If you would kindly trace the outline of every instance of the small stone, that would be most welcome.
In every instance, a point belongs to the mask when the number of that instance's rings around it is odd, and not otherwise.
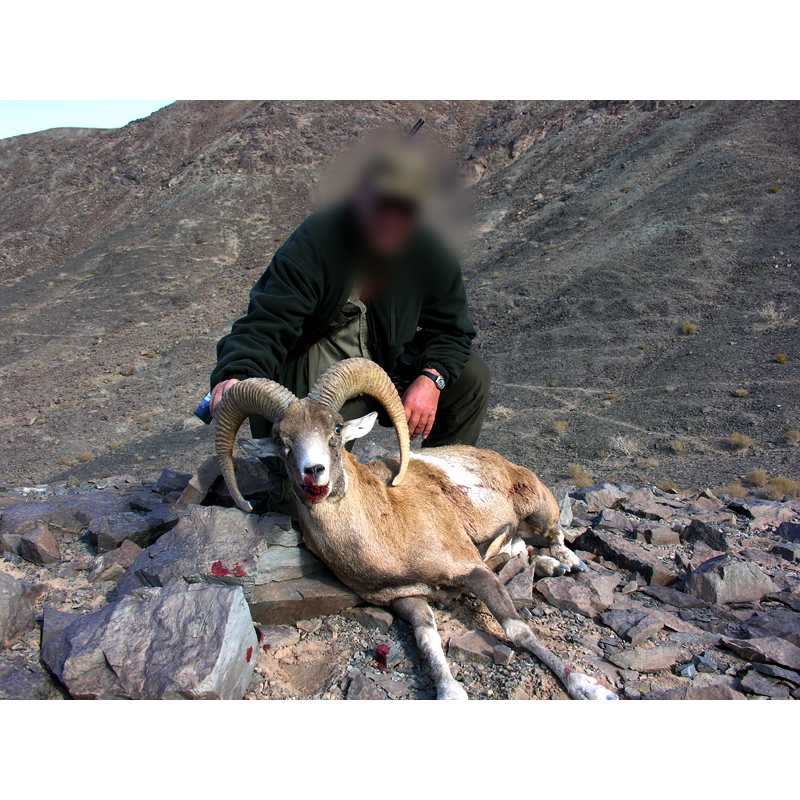
[[[516,576],[506,584],[506,588],[511,599],[516,609],[523,607],[531,607],[533,603],[532,595],[533,591],[534,570],[534,566],[532,565]]]
[[[501,643],[487,634],[479,631],[471,631],[463,635],[451,638],[448,645],[448,653],[451,659],[464,663],[490,664],[494,663],[494,648]]]
[[[790,696],[790,690],[786,687],[780,685],[777,681],[754,670],[750,670],[741,681],[740,688],[745,691],[759,695],[779,699],[784,699]]]
[[[770,578],[752,563],[735,560],[732,556],[724,555],[707,561],[691,573],[686,583],[686,592],[713,605],[720,605],[728,603],[741,603],[758,601],[766,595],[776,591],[776,587]]]
[[[689,678],[693,678],[697,676],[698,672],[694,664],[690,662],[690,663],[682,665],[677,668],[677,674],[681,677]]]
[[[383,644],[377,646],[375,652],[375,659],[379,666],[384,669],[391,669],[399,665],[403,659],[403,655],[399,648],[394,644],[391,645]]]
[[[259,641],[263,649],[268,650],[275,650],[284,647],[289,647],[297,644],[300,640],[300,632],[295,628],[291,628],[287,626],[277,625],[257,625],[256,629]]]
[[[19,555],[26,560],[34,564],[45,566],[59,563],[61,559],[59,545],[46,525],[39,523],[34,529],[23,534],[19,544]]]
[[[346,700],[383,700],[387,699],[385,694],[378,686],[375,682],[358,670],[356,670],[353,675],[347,691]]]
[[[587,617],[593,617],[609,608],[614,601],[613,589],[621,582],[619,576],[609,571],[581,573],[574,579],[562,577],[542,579],[536,583],[535,588],[549,603],[557,608],[575,613]]]
[[[130,568],[142,551],[141,547],[129,540],[124,540],[118,548],[109,552],[100,554],[92,560],[87,578],[90,583],[96,583],[116,580],[123,575],[126,570]]]
[[[608,659],[618,667],[648,673],[668,669],[677,663],[687,661],[689,657],[685,650],[674,645],[662,645],[647,649],[640,648],[629,650],[624,650],[608,655]]]
[[[493,657],[495,665],[504,666],[511,664],[515,657],[515,653],[514,650],[503,644],[499,644],[494,647],[493,653]]]
[[[721,671],[720,665],[703,654],[699,655],[695,655],[692,660],[693,665],[694,665],[699,673],[713,674]]]
[[[312,619],[310,620],[298,620],[295,624],[298,630],[311,634],[316,633],[321,627],[322,623],[320,619]]]
[[[25,588],[22,583],[0,569],[0,650],[9,647],[35,626],[35,619],[31,605],[25,595]]]
[[[354,620],[364,627],[377,630],[381,633],[387,634],[394,621],[393,615],[387,609],[371,606],[366,606],[345,610],[341,615]]]

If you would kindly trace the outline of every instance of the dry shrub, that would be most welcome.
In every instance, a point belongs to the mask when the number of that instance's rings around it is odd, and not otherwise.
[[[752,470],[748,476],[748,481],[751,486],[758,487],[763,487],[768,482],[768,474],[763,470]]]
[[[778,500],[785,496],[796,498],[800,497],[800,481],[790,479],[778,476],[775,476],[769,483],[765,491],[769,499]]]
[[[797,446],[800,442],[800,431],[796,430],[789,430],[786,435],[786,439],[787,443],[791,446]]]
[[[670,442],[669,446],[673,453],[679,455],[683,454],[686,450],[685,444],[681,441],[676,439]]]
[[[87,462],[93,459],[93,454],[89,452],[81,453],[77,454],[77,459],[82,462]]]
[[[575,485],[580,488],[590,486],[593,484],[593,477],[588,473],[578,464],[571,463],[568,466],[569,475]]]
[[[732,498],[742,498],[746,497],[748,493],[743,487],[740,481],[737,480],[726,485],[713,489],[713,493],[717,496],[724,494]]]
[[[794,327],[797,323],[797,317],[790,317],[790,310],[784,305],[778,308],[774,301],[766,304],[758,310],[757,315],[761,323],[760,328],[776,329]]]
[[[688,336],[696,335],[699,331],[699,328],[694,324],[687,321],[682,324],[681,329],[683,335]]]
[[[741,433],[735,432],[729,436],[729,444],[734,451],[743,451],[753,446],[753,440],[749,437]]]
[[[637,441],[632,437],[618,434],[611,438],[610,442],[610,446],[613,451],[618,452],[629,458],[633,458],[641,454],[642,450]]]
[[[658,488],[662,491],[666,492],[670,492],[680,493],[678,486],[671,480],[666,480],[658,484]]]
[[[786,364],[787,362],[787,357],[784,353],[779,353],[775,355],[775,362],[781,364]]]
[[[490,415],[493,420],[502,420],[511,418],[514,414],[514,411],[511,409],[501,405],[497,405],[490,411]]]
[[[749,391],[746,389],[740,388],[733,391],[733,396],[739,398],[745,398],[749,395]]]
[[[568,426],[568,421],[557,420],[552,423],[554,432],[561,437],[564,434]]]
[[[617,394],[613,393],[610,393],[605,396],[605,400],[612,401],[617,399]]]

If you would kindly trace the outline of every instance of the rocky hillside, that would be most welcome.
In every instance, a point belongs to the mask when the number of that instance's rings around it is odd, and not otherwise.
[[[117,131],[59,130],[0,140],[0,304],[0,480],[15,485],[126,473],[155,478],[165,462],[190,471],[210,452],[210,434],[190,413],[206,390],[216,341],[245,306],[247,290],[267,264],[275,247],[312,208],[338,153],[386,126],[406,128],[423,115],[426,135],[442,143],[470,185],[469,202],[475,213],[462,247],[479,348],[492,367],[495,383],[484,443],[535,469],[549,481],[611,478],[649,484],[672,480],[682,489],[729,484],[759,468],[770,478],[800,475],[800,451],[789,432],[800,428],[797,412],[800,233],[800,105],[792,103],[328,103],[190,102],[175,104]]]

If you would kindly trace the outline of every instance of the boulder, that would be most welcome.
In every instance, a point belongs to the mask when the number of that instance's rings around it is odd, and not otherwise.
[[[728,508],[737,513],[755,521],[756,525],[751,527],[752,531],[772,527],[778,527],[784,522],[791,520],[795,515],[794,510],[787,505],[779,502],[748,498],[741,500],[735,499],[728,503]]]
[[[626,541],[607,532],[594,530],[587,530],[574,542],[574,549],[592,552],[632,572],[637,572],[647,580],[650,585],[664,586],[674,582],[678,576],[677,571],[669,565],[662,562],[655,556],[632,542]]]
[[[731,548],[729,537],[724,533],[713,527],[705,522],[698,520],[694,520],[687,526],[686,526],[680,535],[680,541],[689,544],[695,545],[699,540],[714,550],[724,553],[729,552]]]
[[[13,644],[35,626],[34,614],[30,603],[26,596],[25,587],[22,583],[0,569],[0,651]]]
[[[618,507],[623,501],[628,499],[628,495],[612,484],[604,483],[574,490],[572,492],[575,497],[583,501],[587,505],[589,512],[599,512],[605,509]]]
[[[691,686],[686,689],[685,700],[746,700],[745,695],[735,690],[726,684],[721,683],[719,684],[710,684],[698,686]]]
[[[255,511],[266,510],[266,504],[269,498],[270,486],[266,469],[258,458],[233,458],[234,469],[239,489],[242,495],[253,507]],[[236,506],[221,475],[214,481],[208,493],[206,502],[216,505],[231,507]]]
[[[593,527],[602,530],[606,530],[622,532],[632,532],[634,524],[624,513],[610,508],[605,508],[593,522]]]
[[[40,645],[42,647],[52,638],[78,619],[82,615],[75,613],[63,612],[56,610],[49,606],[45,606],[43,610],[42,629],[42,633]]]
[[[608,655],[608,659],[618,667],[644,673],[656,672],[670,668],[677,663],[684,663],[690,660],[690,655],[682,647],[667,644],[647,649],[639,648],[619,651]]]
[[[306,576],[326,569],[302,544],[302,537],[287,517],[275,514],[246,514],[238,509],[192,505],[174,528],[139,555],[130,568],[117,582],[120,596],[142,586],[162,586],[192,583],[212,583],[242,586],[247,602],[252,602],[256,588],[275,582],[283,582]],[[262,622],[287,622],[304,617],[276,620],[258,619]]]
[[[642,536],[647,543],[656,546],[675,546],[680,544],[680,534],[667,525],[655,524],[642,524],[637,529],[638,536]]]
[[[42,651],[42,660],[74,698],[184,699],[242,699],[255,667],[258,643],[241,587],[194,585],[137,590],[98,612],[82,616],[47,642]]]
[[[480,631],[471,631],[463,635],[450,638],[448,645],[448,653],[451,659],[455,661],[468,663],[493,664],[495,647],[502,643],[490,635]]]
[[[535,584],[535,588],[549,604],[557,608],[570,611],[586,617],[593,617],[609,608],[614,601],[613,589],[621,582],[621,578],[611,571],[604,570],[580,573],[577,578],[563,577],[542,579]]]
[[[773,663],[794,670],[800,670],[800,648],[782,639],[775,637],[766,637],[751,639],[741,639],[723,638],[723,644],[731,650],[749,661]]]
[[[770,664],[757,662],[751,665],[759,673],[785,681],[800,687],[800,673]]]
[[[155,508],[147,513],[140,513],[132,511],[120,512],[92,519],[89,524],[89,535],[100,553],[114,550],[127,540],[132,542],[142,548],[146,548],[155,542],[178,523],[179,515],[172,509],[163,505],[159,508]]]
[[[114,581],[123,575],[125,571],[131,567],[143,549],[130,540],[125,539],[118,548],[109,552],[99,554],[91,562],[87,578],[90,583],[109,581]]]
[[[36,565],[47,566],[61,562],[61,555],[58,543],[48,528],[44,523],[39,522],[34,528],[22,535],[19,544],[19,555],[24,559]]]
[[[776,531],[777,536],[789,542],[800,542],[800,523],[786,521],[788,522],[782,522]]]
[[[750,602],[758,601],[766,595],[776,591],[776,587],[770,578],[756,566],[748,562],[739,561],[728,555],[723,555],[705,562],[692,572],[686,582],[686,592],[713,605]]]
[[[39,700],[60,698],[60,696],[51,678],[39,666],[29,669],[21,668],[4,658],[0,658],[0,700]]]
[[[515,660],[515,651],[509,647],[503,644],[499,644],[494,647],[493,656],[494,664],[500,666],[508,666]]]

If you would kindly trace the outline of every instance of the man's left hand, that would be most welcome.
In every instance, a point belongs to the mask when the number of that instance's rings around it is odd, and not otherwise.
[[[438,405],[440,393],[431,379],[425,376],[419,376],[404,392],[402,399],[409,427],[410,439],[414,439],[422,433],[423,440],[428,438],[433,426]],[[430,369],[428,371],[440,375],[436,370]]]

